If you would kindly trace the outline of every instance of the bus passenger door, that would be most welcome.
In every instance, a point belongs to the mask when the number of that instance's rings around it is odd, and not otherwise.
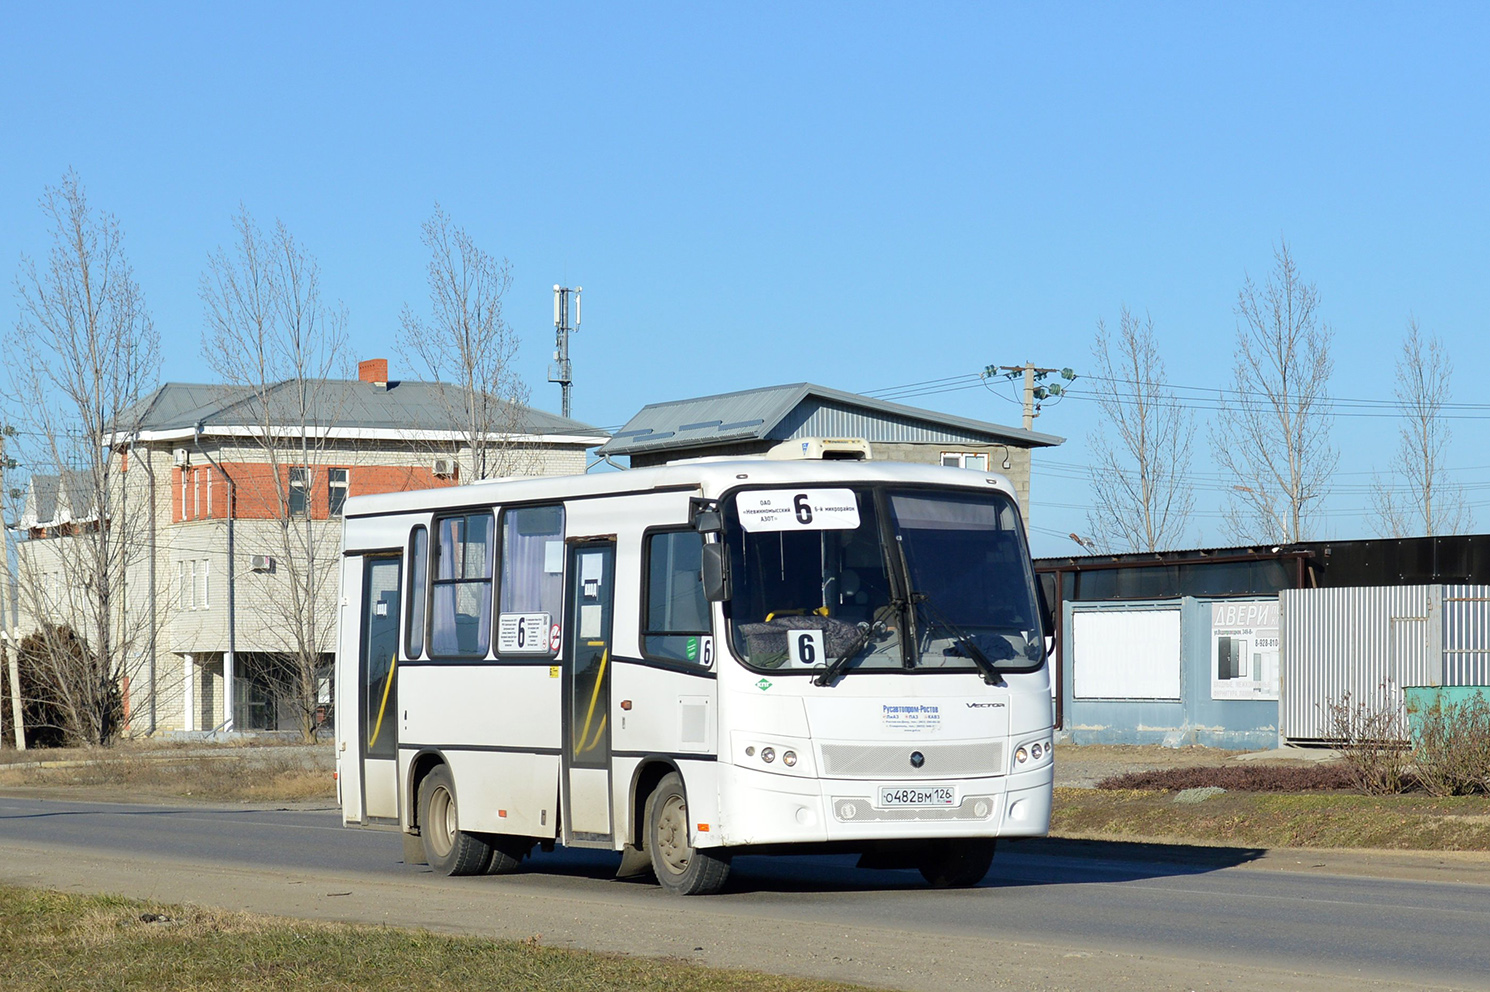
[[[564,785],[563,808],[568,842],[609,847],[612,834],[610,799],[610,683],[615,541],[605,540],[577,543],[569,549],[567,604],[567,642],[564,654]]]
[[[394,556],[364,558],[362,609],[362,639],[359,672],[360,741],[365,820],[398,820],[397,768],[398,746],[397,734],[398,712],[396,680],[399,622],[399,595],[401,558]]]

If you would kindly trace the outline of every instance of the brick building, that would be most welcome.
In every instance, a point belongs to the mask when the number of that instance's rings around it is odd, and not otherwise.
[[[476,457],[487,459],[487,475],[558,475],[584,472],[586,450],[607,440],[605,432],[576,421],[487,397],[502,426],[474,451],[466,432],[455,427],[465,402],[455,389],[441,384],[390,380],[385,359],[360,363],[358,379],[317,383],[312,396],[285,382],[267,390],[211,384],[164,383],[130,412],[130,435],[117,443],[109,463],[132,519],[128,538],[138,546],[127,567],[125,608],[140,618],[125,685],[127,733],[137,736],[169,731],[294,730],[299,716],[287,707],[282,674],[287,654],[296,650],[291,633],[307,616],[324,664],[318,693],[330,704],[330,663],[336,637],[341,505],[350,496],[453,485],[472,480]],[[68,479],[34,475],[19,524],[21,631],[46,612],[53,622],[67,622],[67,542],[98,522],[70,498]]]

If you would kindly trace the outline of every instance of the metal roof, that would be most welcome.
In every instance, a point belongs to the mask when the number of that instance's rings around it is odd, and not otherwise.
[[[69,469],[59,474],[36,473],[31,476],[25,503],[18,525],[25,528],[89,521],[96,518],[91,474],[86,471]]]
[[[357,380],[330,380],[316,384],[309,398],[309,412],[305,421],[318,426],[357,431],[448,431],[456,428],[451,412],[465,407],[457,386],[417,381],[390,381],[385,386]],[[145,433],[193,429],[199,423],[207,431],[259,426],[263,421],[262,403],[269,403],[272,423],[292,426],[302,423],[294,381],[286,381],[270,386],[262,402],[253,387],[217,384],[165,383],[117,419],[120,430]],[[573,439],[575,443],[598,443],[607,432],[585,423],[492,397],[490,401],[512,409],[512,422],[523,435]]]
[[[599,449],[603,455],[621,455],[716,446],[733,442],[786,439],[814,436],[857,436],[873,442],[976,443],[1004,443],[1026,448],[1053,446],[1063,443],[1064,438],[925,410],[808,383],[796,383],[647,405]]]

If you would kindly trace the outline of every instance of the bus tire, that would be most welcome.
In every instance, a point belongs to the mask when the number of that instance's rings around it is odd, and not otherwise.
[[[730,852],[711,849],[695,849],[689,842],[689,826],[686,795],[682,778],[677,772],[670,772],[661,779],[649,797],[645,806],[646,846],[655,875],[664,890],[676,895],[704,895],[716,893],[723,887],[730,870]]]
[[[976,886],[989,872],[995,851],[994,839],[968,838],[933,841],[922,849],[917,866],[928,883],[937,888],[958,888]]]
[[[484,837],[491,850],[491,859],[485,870],[485,874],[494,875],[510,874],[518,869],[522,860],[528,855],[534,844],[534,838],[513,835],[491,834]]]
[[[432,869],[450,876],[479,874],[486,870],[492,856],[491,847],[480,837],[460,830],[456,795],[450,770],[447,765],[438,765],[430,771],[420,783],[418,793],[419,823],[426,859]]]

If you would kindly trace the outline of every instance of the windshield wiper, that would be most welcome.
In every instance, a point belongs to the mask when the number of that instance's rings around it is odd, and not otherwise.
[[[971,658],[982,672],[985,683],[995,686],[1006,685],[1001,674],[995,665],[977,645],[972,637],[952,622],[934,604],[925,592],[913,592],[911,596],[912,602],[925,609],[935,624],[949,633],[967,657]]]
[[[861,621],[858,625],[858,633],[838,657],[825,666],[813,679],[814,684],[820,686],[828,686],[845,671],[847,667],[870,642],[885,632],[888,627],[883,619],[878,619],[873,622]],[[899,601],[892,601],[890,605],[898,610],[904,609],[904,604]]]

